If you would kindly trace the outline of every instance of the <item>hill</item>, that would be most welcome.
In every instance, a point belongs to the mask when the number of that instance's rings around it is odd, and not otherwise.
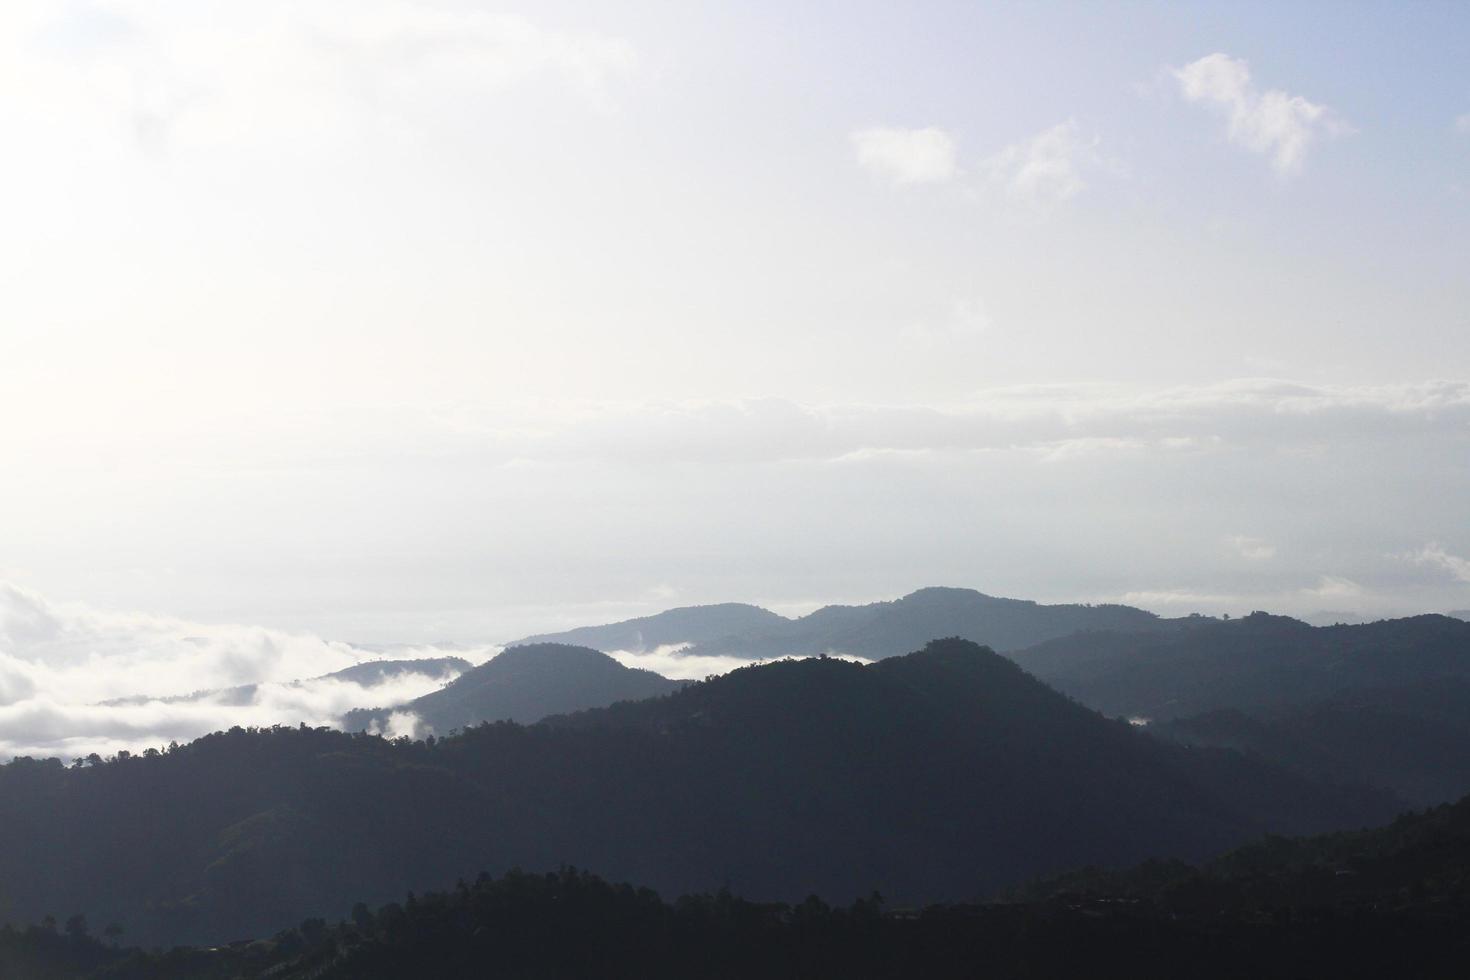
[[[1357,689],[1322,701],[1248,710],[1222,709],[1150,725],[1151,733],[1186,744],[1221,747],[1252,753],[1300,772],[1334,780],[1384,787],[1417,807],[1438,804],[1470,794],[1470,680],[1458,677],[1441,677],[1395,687]]]
[[[1356,625],[1314,627],[1290,618],[1256,613],[1231,622],[1201,619],[1175,631],[1111,632],[1058,638],[1014,654],[1014,659],[1035,676],[1109,716],[1141,716],[1159,721],[1218,710],[1307,704],[1362,690],[1417,684],[1440,678],[1470,679],[1470,623],[1444,616],[1428,615]]]
[[[636,700],[676,691],[682,684],[646,670],[625,667],[607,655],[591,649],[561,644],[541,643],[507,649],[486,663],[467,671],[445,687],[390,710],[374,709],[353,711],[343,718],[347,730],[385,730],[390,713],[411,711],[430,732],[441,734],[485,722],[504,720],[531,723],[549,715],[600,707],[622,700]]]
[[[937,636],[957,636],[1005,652],[1081,631],[1104,630],[1131,631],[1166,630],[1183,621],[1161,619],[1154,614],[1124,605],[1046,605],[1024,600],[992,597],[967,588],[923,588],[898,600],[855,606],[828,606],[792,620],[747,605],[734,608],[759,612],[736,629],[717,629],[724,620],[692,614],[705,610],[720,610],[733,607],[698,607],[692,610],[674,610],[644,619],[532,639],[583,642],[600,649],[628,649],[631,638],[657,636],[659,643],[690,644],[687,654],[767,659],[840,653],[873,659],[899,655],[918,648]]]
[[[1271,838],[1245,846],[1197,867],[1178,861],[1152,861],[1124,871],[1085,869],[1031,884],[1003,903],[934,905],[921,909],[893,908],[878,893],[835,908],[812,895],[799,903],[755,903],[722,890],[666,902],[650,889],[613,884],[576,869],[486,876],[373,909],[359,902],[344,922],[309,919],[269,937],[222,947],[152,952],[114,949],[87,937],[85,922],[0,930],[0,973],[30,980],[253,980],[374,980],[423,975],[447,980],[502,975],[524,978],[608,977],[669,978],[967,978],[982,974],[1000,980],[1087,975],[1142,980],[1332,977],[1460,978],[1470,947],[1470,804],[1469,800],[1401,818],[1381,829],[1301,839]]]
[[[691,644],[778,626],[789,621],[779,615],[757,606],[738,603],[724,603],[671,609],[657,614],[606,625],[581,627],[557,633],[537,635],[516,641],[508,646],[555,643],[584,646],[603,651],[648,651],[661,646]]]
[[[167,751],[77,767],[20,759],[0,771],[0,905],[22,922],[60,909],[123,925],[134,940],[152,943],[216,942],[268,934],[308,915],[343,916],[354,901],[380,903],[482,870],[594,866],[675,894],[728,886],[760,900],[797,900],[814,891],[843,901],[877,889],[903,903],[976,898],[1010,882],[1080,864],[1123,865],[1154,854],[1201,858],[1267,830],[1290,832],[1371,824],[1400,809],[1390,797],[1319,785],[1236,754],[1171,746],[1078,707],[989,650],[955,639],[871,667],[825,658],[742,669],[660,698],[550,719],[529,728],[505,722],[473,729],[458,737],[418,743],[310,729],[234,730]]]

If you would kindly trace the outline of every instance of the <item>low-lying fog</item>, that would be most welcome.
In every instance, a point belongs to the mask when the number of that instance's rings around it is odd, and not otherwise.
[[[159,615],[106,612],[75,604],[52,603],[36,593],[0,581],[0,762],[19,756],[74,758],[159,747],[235,726],[297,725],[338,726],[342,715],[353,708],[390,708],[403,705],[452,681],[461,671],[442,662],[450,657],[478,666],[502,649],[494,644],[469,647],[437,645],[370,647],[246,625],[207,625]],[[625,666],[650,670],[675,680],[698,680],[752,663],[741,658],[686,655],[682,643],[641,651],[613,651],[609,654]],[[325,676],[360,664],[405,660],[423,664],[377,675],[346,677]],[[393,712],[386,735],[423,734],[413,713]]]
[[[242,625],[207,625],[147,614],[103,612],[76,605],[54,604],[29,591],[0,582],[0,761],[17,755],[74,757],[159,746],[234,726],[285,724],[331,725],[349,708],[398,705],[436,689],[457,675],[430,661],[452,655],[474,664],[489,659],[499,648],[446,649],[434,646],[365,649],[348,643]],[[425,670],[348,680],[323,676],[358,664],[391,659],[425,661]]]

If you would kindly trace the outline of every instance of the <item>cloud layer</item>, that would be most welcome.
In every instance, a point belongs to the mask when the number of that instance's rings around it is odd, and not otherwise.
[[[157,746],[233,726],[288,724],[330,725],[349,708],[403,703],[447,682],[436,672],[412,672],[361,683],[319,676],[383,656],[343,643],[252,627],[207,625],[142,614],[100,612],[75,605],[56,605],[31,592],[0,581],[0,760],[14,755],[75,756]],[[440,657],[444,651],[427,647],[392,651],[396,659]],[[251,684],[249,691],[229,690]]]

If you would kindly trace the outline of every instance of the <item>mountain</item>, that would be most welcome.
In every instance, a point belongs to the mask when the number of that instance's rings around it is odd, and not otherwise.
[[[606,625],[581,627],[562,632],[528,637],[509,645],[516,646],[545,643],[556,643],[583,646],[602,651],[647,651],[661,646],[691,644],[774,627],[789,622],[784,617],[757,606],[738,603],[725,603],[671,609],[657,614]]]
[[[1184,621],[1161,619],[1153,613],[1122,605],[1044,605],[1030,601],[987,596],[972,589],[924,588],[897,600],[857,606],[826,606],[798,619],[788,619],[755,607],[696,607],[603,627],[594,627],[519,642],[553,639],[564,642],[582,642],[599,649],[631,649],[634,637],[643,638],[643,647],[658,644],[687,643],[689,655],[715,655],[759,659],[841,653],[875,660],[908,652],[939,636],[954,636],[979,642],[1003,652],[1082,631],[1103,630],[1132,631],[1167,630]],[[749,609],[751,622],[732,629],[718,629],[719,619],[695,616],[701,609]]]
[[[349,919],[334,924],[316,917],[267,937],[220,947],[148,952],[116,949],[87,936],[85,922],[0,930],[0,975],[37,980],[385,980],[414,976],[461,980],[499,975],[535,980],[574,977],[702,978],[761,977],[775,980],[944,978],[1022,978],[1096,976],[1144,980],[1332,977],[1372,980],[1388,976],[1458,979],[1470,954],[1470,804],[1469,800],[1401,818],[1381,829],[1302,839],[1270,838],[1230,852],[1197,867],[1176,860],[1152,861],[1123,871],[1081,869],[1018,889],[1007,902],[894,908],[876,894],[834,908],[813,895],[798,904],[751,902],[723,890],[666,901],[646,887],[610,883],[582,870],[483,876],[377,908],[356,904]]]
[[[1083,869],[1018,888],[1011,897],[1020,901],[1108,897],[1146,902],[1174,916],[1206,914],[1222,918],[1246,911],[1273,913],[1276,920],[1345,911],[1362,923],[1373,910],[1396,915],[1423,913],[1455,926],[1462,942],[1470,937],[1462,928],[1470,909],[1470,802],[1470,797],[1403,815],[1383,827],[1296,838],[1273,836],[1235,848],[1195,867],[1180,861],[1151,861],[1127,870]]]
[[[683,684],[650,671],[625,667],[609,656],[591,649],[563,644],[540,643],[506,649],[486,663],[467,671],[445,687],[392,709],[367,709],[350,712],[343,720],[347,730],[385,730],[391,713],[412,711],[432,732],[441,734],[485,722],[504,720],[531,723],[549,715],[600,707],[622,700],[637,700],[675,691]]]
[[[1417,807],[1436,804],[1470,795],[1470,680],[1459,677],[1441,677],[1396,687],[1359,689],[1323,701],[1251,710],[1221,709],[1151,725],[1149,732],[1185,744],[1228,748],[1252,753],[1302,773],[1328,779],[1384,787]]]
[[[1318,702],[1357,691],[1417,684],[1440,678],[1470,679],[1470,623],[1444,616],[1428,615],[1356,625],[1314,627],[1290,618],[1258,613],[1232,621],[1201,620],[1171,632],[1112,632],[1062,637],[1013,654],[1015,660],[1032,674],[1108,716],[1140,716],[1160,721],[1228,708],[1245,709]]]
[[[869,666],[825,658],[748,667],[657,698],[552,718],[531,727],[501,722],[430,742],[395,741],[322,729],[233,730],[166,751],[73,767],[21,758],[0,771],[0,907],[22,922],[59,909],[119,925],[144,945],[223,941],[266,935],[307,916],[344,917],[354,901],[379,904],[478,872],[580,865],[676,894],[729,887],[754,899],[796,901],[813,892],[843,901],[878,890],[898,903],[977,898],[1008,883],[1082,864],[1125,865],[1155,854],[1199,859],[1260,834],[1362,826],[1388,818],[1400,805],[1385,795],[1324,785],[1238,754],[1173,746],[1076,705],[989,650],[958,639]]]

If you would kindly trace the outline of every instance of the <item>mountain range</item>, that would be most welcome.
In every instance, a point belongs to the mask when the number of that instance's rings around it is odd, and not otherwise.
[[[869,666],[823,658],[749,667],[652,699],[550,718],[530,728],[505,721],[430,742],[393,741],[323,729],[235,729],[171,749],[69,768],[52,761],[16,760],[0,772],[0,906],[22,921],[79,910],[95,922],[117,922],[142,943],[217,942],[271,933],[309,915],[344,917],[354,901],[379,903],[474,872],[578,865],[677,894],[726,886],[757,899],[795,901],[812,892],[843,900],[877,889],[903,903],[979,898],[1005,884],[1083,864],[1122,865],[1156,854],[1199,859],[1266,831],[1289,833],[1379,823],[1402,806],[1387,794],[1320,783],[1237,753],[1175,746],[1076,705],[994,653],[964,640],[948,640]]]
[[[1188,621],[1164,619],[1150,612],[1124,605],[1042,604],[1027,600],[992,597],[971,589],[929,587],[895,600],[854,606],[832,605],[791,620],[758,607],[733,604],[687,607],[624,622],[526,638],[510,646],[536,642],[580,643],[597,649],[638,651],[671,644],[687,645],[686,654],[727,656],[754,659],[839,654],[875,659],[904,654],[937,637],[954,636],[980,643],[1004,653],[1052,639],[1095,630],[1167,632]]]

